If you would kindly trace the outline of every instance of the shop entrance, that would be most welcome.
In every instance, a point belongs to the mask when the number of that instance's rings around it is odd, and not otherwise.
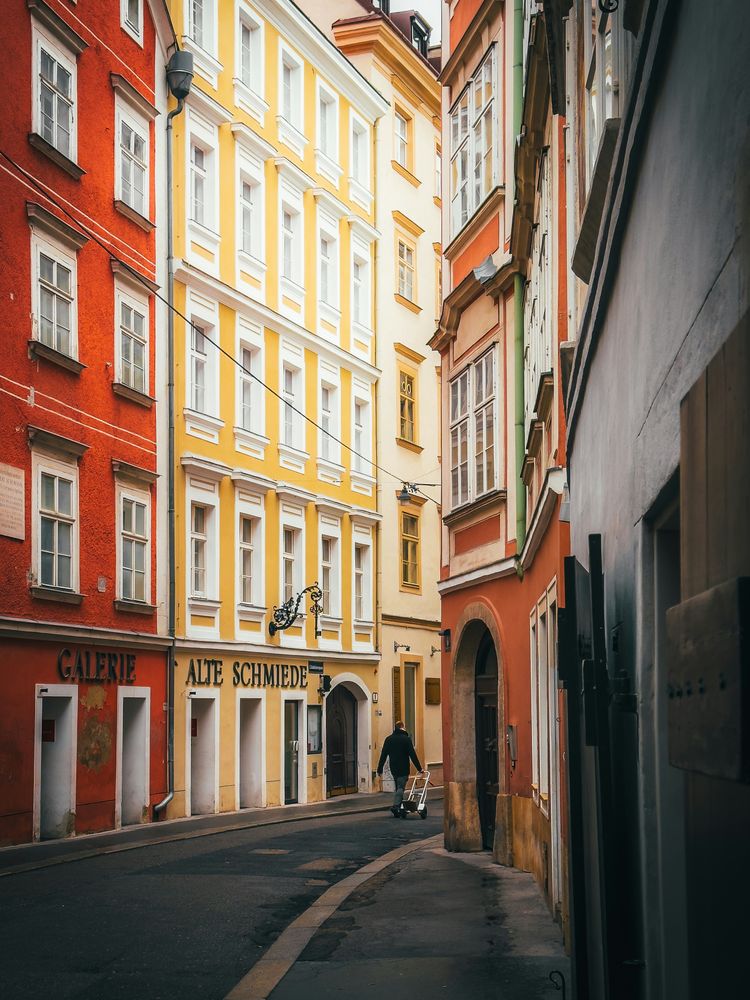
[[[300,727],[300,702],[296,700],[287,700],[283,702],[284,708],[284,804],[298,803],[299,798]]]
[[[499,787],[498,752],[498,671],[497,656],[491,637],[487,634],[480,645],[476,661],[475,688],[476,757],[477,765],[477,791],[482,841],[485,849],[492,849],[494,842],[496,803]]]
[[[263,776],[262,701],[257,697],[240,697],[238,701],[238,772],[239,808],[259,807],[263,805]]]
[[[118,785],[116,801],[116,826],[136,824],[146,822],[149,799],[149,763],[150,755],[149,698],[147,690],[135,689],[125,691],[121,688],[119,692],[118,761]]]
[[[68,688],[57,684],[37,689],[37,785],[35,834],[40,839],[55,839],[68,836],[74,832],[75,818],[75,778],[77,701]]]
[[[190,815],[207,814],[216,812],[217,759],[216,736],[216,720],[217,706],[215,697],[203,697],[193,696],[188,698],[189,711],[188,716],[190,757]]]
[[[333,796],[356,792],[358,788],[357,781],[357,699],[343,684],[338,684],[326,698],[326,757],[327,791],[328,796]]]

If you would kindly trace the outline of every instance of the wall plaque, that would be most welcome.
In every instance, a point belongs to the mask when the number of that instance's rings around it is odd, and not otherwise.
[[[25,474],[24,470],[0,462],[0,535],[25,541]]]

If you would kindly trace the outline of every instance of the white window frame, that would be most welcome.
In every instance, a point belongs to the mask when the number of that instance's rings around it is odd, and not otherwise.
[[[279,258],[280,312],[302,324],[306,294],[305,283],[305,218],[302,192],[287,182],[284,178],[280,178],[279,186],[278,245]],[[290,274],[286,274],[287,268],[285,261],[285,232],[284,217],[288,212],[292,221],[290,245]],[[282,301],[284,297],[297,304],[300,308],[296,311]]]
[[[205,410],[198,410],[193,407],[192,324],[203,330],[205,334],[212,341],[218,344],[220,338],[218,305],[189,289],[186,302],[186,314],[192,322],[184,326],[185,338],[185,407],[186,431],[204,440],[218,443],[218,432],[224,424],[219,415],[220,389],[220,358],[218,348],[211,342],[206,342],[205,361]]]
[[[338,94],[318,77],[316,85],[316,103],[315,107],[316,121],[316,135],[317,143],[315,151],[316,169],[337,188],[342,172],[340,161],[340,108]],[[324,117],[326,122],[324,129]]]
[[[449,396],[450,462],[449,466],[451,509],[455,509],[498,489],[500,470],[498,429],[500,401],[497,397],[497,370],[498,361],[497,346],[493,343],[490,348],[484,351],[450,381],[448,390]],[[493,474],[491,482],[485,476],[480,489],[477,482],[476,426],[477,416],[490,409],[493,440]],[[467,469],[468,479],[466,493],[461,489],[460,472],[458,479],[458,493],[454,488],[454,472],[462,463],[454,464],[454,440],[457,435],[460,445],[460,429],[466,425]],[[484,366],[490,353],[495,376],[492,380],[492,393],[477,399],[478,379],[478,370]],[[466,399],[466,410],[453,412],[454,386],[465,385]]]
[[[146,117],[140,114],[133,108],[117,97],[115,104],[115,197],[145,219],[150,219],[150,180],[151,176],[150,123]],[[126,199],[123,185],[123,160],[124,154],[121,142],[121,131],[124,123],[144,142],[144,181],[143,202],[140,206]]]
[[[327,609],[323,603],[324,610],[321,616],[330,619],[340,619],[341,615],[341,540],[340,523],[339,519],[328,518],[321,515],[319,527],[319,574],[318,578],[321,589],[325,593],[325,574],[326,564],[324,560],[324,553],[325,543],[329,542],[328,579],[328,591],[329,601]],[[338,532],[335,526],[334,521],[338,521]]]
[[[286,598],[285,594],[284,543],[284,533],[286,528],[294,533],[291,585],[292,596],[296,596],[305,587],[306,570],[305,508],[283,500],[280,504],[278,546],[278,564],[280,568],[278,603],[282,603]],[[302,629],[302,635],[298,637],[283,631],[281,636],[282,646],[306,646],[304,623],[307,611],[301,607],[297,622]]]
[[[203,21],[202,36],[200,40],[196,38],[193,13],[194,5],[198,0],[185,0],[185,21],[188,37],[195,47],[215,57],[217,48],[217,5],[216,0],[199,0],[203,8]]]
[[[351,409],[351,438],[353,451],[351,455],[351,472],[354,477],[358,476],[371,478],[373,474],[372,413],[372,395],[369,389],[354,382]]]
[[[416,241],[397,233],[397,293],[410,302],[416,302],[417,271],[417,254]],[[402,257],[401,249],[402,245],[405,251]],[[411,259],[409,262],[409,254]]]
[[[149,298],[116,284],[115,289],[115,325],[114,329],[115,345],[116,379],[118,383],[146,396],[150,395],[150,303]],[[121,318],[123,305],[127,305],[132,309],[142,313],[144,320],[144,387],[139,388],[124,379],[122,349],[122,327]],[[134,335],[132,339],[139,339]]]
[[[469,367],[458,374],[449,384],[449,420],[450,430],[449,451],[450,459],[449,470],[451,479],[450,492],[452,510],[468,502],[471,494],[470,487],[472,478],[471,461],[471,408],[470,404],[471,392],[471,373]],[[462,468],[462,428],[465,428],[466,465],[465,484],[464,490]],[[458,449],[458,461],[454,463],[454,449]],[[454,393],[457,399],[455,414],[453,405]],[[465,399],[465,407],[461,407],[461,398]],[[457,469],[457,475],[454,483],[454,473]]]
[[[362,623],[371,624],[373,620],[373,595],[372,580],[373,572],[372,559],[373,551],[371,535],[365,536],[355,532],[352,543],[352,616],[355,623]],[[363,550],[365,562],[360,573],[357,568],[357,549]],[[361,581],[361,609],[357,605],[358,577]],[[357,613],[361,610],[362,614]]]
[[[305,463],[309,457],[306,447],[306,422],[301,414],[306,413],[306,372],[304,348],[292,341],[286,338],[280,343],[279,358],[278,382],[281,399],[279,401],[279,423],[278,446],[280,465],[297,472],[305,472]],[[290,371],[292,378],[292,397],[287,399],[285,371]],[[287,401],[295,408],[289,412],[290,425],[287,421]],[[288,440],[286,427],[291,425],[291,433]]]
[[[129,0],[121,0],[121,26],[139,45],[143,46],[143,10],[144,0],[136,0],[138,8],[137,25],[130,22],[128,18],[128,14]]]
[[[304,451],[304,423],[300,414],[304,409],[304,370],[285,359],[281,367],[281,390],[282,400],[280,406],[280,439],[282,444],[289,448],[293,448],[298,451]]]
[[[241,509],[238,513],[238,544],[237,548],[238,562],[238,605],[260,606],[259,592],[261,588],[260,573],[260,557],[262,545],[261,524],[260,518],[255,514]],[[250,593],[248,597],[245,592],[245,584],[247,577],[245,570],[245,554],[249,552],[250,556]],[[245,523],[249,523],[251,534],[250,540],[245,539],[243,528]]]
[[[189,235],[194,241],[215,255],[213,265],[203,257],[188,254],[191,260],[202,269],[218,273],[218,252],[220,237],[218,232],[219,208],[219,148],[217,127],[188,105],[186,113],[185,174],[187,181],[185,185],[185,209]],[[203,151],[205,160],[204,195],[204,218],[202,222],[193,218],[193,172],[192,151],[194,145]]]
[[[235,485],[235,551],[237,555],[235,567],[235,582],[236,630],[237,638],[245,642],[261,643],[265,641],[263,631],[252,631],[241,628],[240,621],[262,622],[266,609],[265,604],[266,583],[265,578],[266,524],[265,519],[265,503],[263,491],[257,492],[245,482],[237,481]],[[251,603],[245,602],[243,598],[242,582],[243,572],[242,558],[241,521],[243,517],[251,518],[254,524],[254,535],[251,573],[254,583]]]
[[[116,527],[117,549],[117,599],[130,601],[136,604],[151,604],[151,582],[152,573],[151,564],[152,542],[151,495],[149,490],[139,490],[133,487],[118,482],[116,486]],[[125,499],[145,506],[145,586],[143,598],[125,597],[123,584],[124,564],[123,544],[124,540],[124,532],[122,521],[123,503]]]
[[[340,383],[334,381],[327,373],[323,373],[320,378],[319,385],[319,407],[321,428],[328,430],[331,437],[319,430],[319,459],[327,463],[339,465],[341,456],[341,446],[335,438],[340,438]],[[328,396],[328,409],[324,411],[324,393]]]
[[[458,235],[498,184],[499,140],[497,86],[498,77],[497,64],[497,45],[493,43],[448,113],[451,187],[450,192],[450,218],[452,238]],[[488,113],[492,127],[492,164],[491,179],[487,189],[476,183],[476,155],[480,153],[480,177],[483,177],[483,166],[487,156],[482,129],[480,128],[481,142],[477,143],[477,126],[481,124]],[[488,63],[490,64],[490,99],[482,101],[479,111],[475,111],[474,92],[478,79],[482,76]],[[461,191],[466,184],[466,202],[464,209],[461,204]],[[465,101],[466,105],[465,116],[461,110]],[[458,176],[459,184],[454,183]]]
[[[212,473],[197,469],[187,474],[184,504],[185,586],[188,610],[186,629],[188,636],[218,638],[218,623],[221,604],[220,571],[220,550],[219,541],[221,537],[220,480]],[[200,505],[206,509],[205,535],[205,596],[196,595],[193,589],[192,505]],[[210,624],[192,624],[192,614],[210,619]]]
[[[527,435],[532,419],[541,375],[553,369],[552,322],[553,313],[551,245],[552,231],[551,209],[552,191],[550,148],[545,147],[540,158],[538,214],[536,222],[532,229],[530,265],[524,291],[524,325],[525,431]]]
[[[237,364],[235,382],[235,406],[234,429],[235,446],[238,451],[263,460],[268,440],[265,436],[265,416],[266,400],[265,391],[260,382],[245,373],[241,367]],[[235,344],[235,355],[242,364],[245,350],[251,353],[251,366],[248,370],[263,380],[265,369],[265,353],[262,329],[238,314]],[[249,428],[245,423],[244,402],[246,391],[250,393],[250,410],[251,418]]]
[[[349,175],[350,195],[355,202],[368,211],[371,209],[373,197],[372,191],[371,140],[371,127],[366,121],[350,109],[349,146],[350,157],[349,161],[350,169]],[[355,146],[358,150],[358,162],[355,169]]]
[[[305,135],[304,78],[304,63],[302,58],[290,47],[282,41],[279,45],[278,90],[279,100],[278,117],[282,141],[294,143],[291,147],[301,155],[301,149],[306,142]],[[290,69],[289,105],[287,101],[284,88],[284,66]],[[291,135],[288,128],[284,128],[282,133],[282,125],[290,126],[293,131]]]
[[[354,236],[351,241],[351,303],[352,321],[354,328],[369,337],[372,337],[372,270],[370,248],[363,242]],[[355,264],[361,269],[361,281],[359,298],[355,293]],[[354,307],[358,298],[359,308]]]
[[[32,229],[31,236],[32,262],[31,274],[32,278],[32,317],[33,339],[41,343],[46,343],[41,336],[41,287],[40,254],[43,254],[69,270],[71,274],[70,353],[60,352],[55,345],[46,345],[59,353],[78,360],[78,328],[77,254],[60,241]]]
[[[59,40],[43,29],[36,21],[32,19],[33,68],[32,83],[33,90],[32,97],[32,126],[35,133],[43,138],[40,89],[41,69],[41,49],[44,48],[71,76],[71,103],[70,149],[67,153],[63,151],[53,142],[49,143],[61,155],[73,162],[77,162],[77,124],[78,112],[77,77],[77,60],[75,54],[61,44]]]
[[[264,22],[252,6],[242,0],[238,4],[237,37],[236,68],[236,81],[244,88],[259,98],[263,98],[264,89],[265,69]],[[242,31],[243,27],[249,31],[251,36],[250,69],[249,75],[244,72],[243,57]]]
[[[497,411],[496,388],[497,356],[495,350],[491,349],[482,354],[472,365],[473,394],[473,418],[472,425],[474,444],[473,456],[474,472],[473,484],[474,488],[474,500],[495,489],[497,481]],[[492,437],[491,448],[493,459],[491,481],[487,471],[487,455],[490,449],[487,445],[489,427]],[[477,429],[481,418],[482,423],[484,448],[481,453],[481,461],[477,450],[479,437]],[[488,381],[487,376],[487,368],[490,372],[491,391],[486,391]],[[483,391],[483,395],[479,397],[480,387]]]
[[[79,593],[80,529],[79,491],[79,469],[76,461],[69,462],[32,450],[32,563],[31,574],[36,586],[48,589],[53,592],[57,590],[74,593]],[[71,481],[71,513],[68,520],[71,525],[71,574],[70,587],[61,587],[42,583],[41,562],[41,477],[43,473]]]
[[[409,170],[409,129],[410,121],[408,115],[397,109],[394,113],[394,160],[405,170]],[[403,122],[403,133],[400,127],[399,122]]]
[[[337,220],[325,213],[319,205],[318,210],[317,244],[318,250],[318,304],[326,319],[338,328],[338,322],[340,318],[340,244],[339,229]],[[328,283],[327,296],[323,296],[323,254],[322,245],[325,240],[329,248]]]

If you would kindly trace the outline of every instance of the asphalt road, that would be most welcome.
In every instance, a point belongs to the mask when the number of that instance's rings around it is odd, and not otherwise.
[[[395,847],[439,833],[442,828],[441,802],[434,802],[427,819],[394,820],[388,812],[303,820],[286,824],[218,834],[82,860],[0,879],[0,995],[5,1000],[193,1000],[222,1000],[288,924],[332,884]]]

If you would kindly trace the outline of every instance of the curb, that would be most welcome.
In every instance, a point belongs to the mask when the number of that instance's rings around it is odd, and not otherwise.
[[[260,828],[307,820],[381,812],[388,808],[385,803],[381,803],[343,810],[320,810],[315,812],[265,819],[248,820],[226,826],[168,834],[162,837],[131,843],[99,847],[79,852],[38,861],[27,862],[0,870],[0,878],[16,875],[102,856],[171,843],[251,829]],[[434,795],[435,800],[442,799],[442,795]]]
[[[224,1000],[267,1000],[274,989],[295,963],[306,946],[324,922],[336,912],[341,905],[353,892],[370,879],[407,855],[442,843],[444,836],[440,834],[396,848],[364,866],[328,889],[283,931],[262,957],[227,995]]]

